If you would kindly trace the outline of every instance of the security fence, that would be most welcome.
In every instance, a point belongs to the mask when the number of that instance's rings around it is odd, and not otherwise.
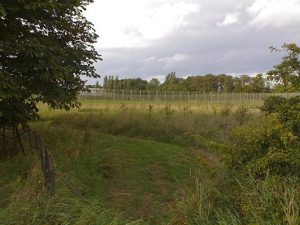
[[[158,102],[166,103],[179,102],[191,104],[206,104],[211,105],[234,104],[257,105],[261,104],[264,98],[271,96],[275,96],[290,97],[299,95],[299,93],[229,93],[221,92],[217,93],[211,92],[198,92],[164,91],[131,90],[111,90],[97,89],[93,89],[89,92],[80,92],[80,99],[93,100],[125,101],[144,102]]]

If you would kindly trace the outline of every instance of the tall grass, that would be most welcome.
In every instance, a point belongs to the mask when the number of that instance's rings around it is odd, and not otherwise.
[[[268,177],[260,181],[255,180],[250,176],[245,178],[235,177],[228,177],[220,183],[220,182],[211,183],[212,180],[203,179],[203,176],[196,176],[196,188],[187,192],[186,196],[177,203],[171,224],[208,225],[256,224],[259,225],[298,225],[300,222],[300,200],[299,179],[294,177],[279,181],[275,181],[273,177]]]
[[[147,223],[139,221],[130,222],[121,215],[106,208],[104,202],[97,200],[93,201],[88,199],[85,201],[77,197],[58,180],[57,193],[53,198],[49,198],[44,190],[43,179],[43,175],[40,169],[39,161],[36,155],[27,156],[24,160],[24,156],[20,155],[0,162],[0,173],[1,177],[0,194],[0,224],[13,225],[18,224],[22,225],[35,224],[41,225],[48,224],[104,224],[118,225],[133,224],[138,225]]]
[[[74,149],[68,147],[69,143],[63,141],[67,136],[63,135],[64,130],[73,130],[85,132],[80,137],[79,143],[86,152],[90,151],[91,157],[83,158],[77,158],[77,171],[85,168],[86,164],[91,164],[93,156],[101,157],[86,148],[96,144],[92,141],[93,133],[105,133],[130,137],[155,140],[180,145],[189,146],[201,166],[196,174],[191,170],[191,175],[195,182],[194,187],[180,187],[181,193],[172,207],[172,219],[166,218],[160,220],[161,224],[180,225],[264,225],[296,225],[300,223],[300,200],[299,177],[290,177],[285,179],[268,176],[262,180],[257,180],[250,176],[243,177],[239,174],[228,170],[222,161],[222,152],[218,152],[214,145],[222,144],[230,139],[230,133],[236,128],[253,122],[260,116],[257,109],[241,106],[225,105],[221,107],[196,107],[186,104],[179,105],[161,104],[153,105],[145,104],[139,105],[122,103],[98,105],[93,104],[85,105],[80,109],[67,112],[49,110],[42,107],[40,123],[50,125],[53,129],[52,133],[60,129],[60,133],[50,139],[61,139],[60,143],[65,143],[68,150],[57,156],[68,161],[68,156],[77,154]],[[25,160],[18,164],[20,160],[12,159],[4,163],[0,163],[0,175],[4,175],[0,181],[0,202],[3,206],[0,210],[0,221],[7,224],[147,224],[145,221],[135,221],[131,223],[122,215],[108,209],[106,205],[100,200],[94,201],[90,197],[87,203],[75,198],[64,186],[58,186],[60,194],[50,201],[42,193],[42,176],[38,168],[37,158],[33,161]],[[128,159],[120,159],[106,160],[100,169],[119,167],[124,171],[132,164],[121,164]],[[150,160],[154,161],[159,159],[141,155],[140,146],[133,151],[145,161]],[[1,169],[14,168],[18,169],[11,173],[6,173]],[[113,143],[104,142],[97,148],[105,148]],[[81,178],[91,174],[87,171],[76,176]],[[136,172],[128,171],[129,176],[138,176]],[[88,181],[84,184],[86,189],[93,184]],[[163,151],[172,154],[167,145]],[[158,171],[149,171],[145,168],[140,168],[151,174]],[[73,142],[77,142],[79,138],[75,135]],[[105,170],[101,174],[109,177]],[[145,177],[138,177],[145,183]],[[134,147],[129,143],[129,150]],[[61,165],[66,170],[68,165]],[[108,152],[112,150],[108,148],[104,152]],[[149,220],[148,224],[153,224],[153,221]],[[122,183],[127,178],[123,176]]]
[[[254,110],[246,110],[242,112],[239,108],[229,106],[217,108],[215,115],[208,108],[193,108],[189,105],[179,105],[174,106],[169,104],[157,106],[151,105],[127,105],[122,103],[118,105],[104,105],[93,108],[86,106],[76,111],[66,112],[50,112],[46,110],[42,111],[41,116],[42,120],[51,120],[55,126],[66,127],[77,129],[86,129],[95,130],[106,133],[140,137],[154,139],[160,141],[181,144],[191,143],[193,134],[200,134],[223,142],[228,137],[228,133],[236,127],[249,122],[258,117],[258,113]],[[229,112],[223,113],[227,110]]]

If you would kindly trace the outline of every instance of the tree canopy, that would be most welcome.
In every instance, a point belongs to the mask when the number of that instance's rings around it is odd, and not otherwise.
[[[103,86],[104,89],[113,90],[111,89],[122,90],[130,90],[173,91],[185,91],[212,92],[225,92],[229,93],[234,92],[238,93],[241,92],[257,92],[255,93],[269,92],[270,90],[269,84],[262,74],[258,74],[254,77],[243,75],[239,77],[235,77],[228,75],[223,74],[217,75],[210,74],[202,76],[190,76],[185,79],[177,77],[175,71],[167,75],[164,82],[162,83],[156,78],[152,78],[149,82],[140,78],[131,78],[119,79],[118,76],[114,76],[112,75],[104,77]]]
[[[99,78],[93,65],[95,61],[99,60],[101,56],[94,49],[93,45],[98,39],[92,24],[83,15],[86,6],[94,1],[90,0],[55,0],[51,1],[43,0],[0,0],[0,112],[0,127],[7,126],[15,127],[19,124],[25,123],[36,118],[38,110],[37,105],[38,102],[47,103],[51,108],[68,109],[78,106],[77,97],[78,92],[84,89],[85,82],[81,78],[82,75],[94,78]]]
[[[285,43],[282,47],[281,49],[276,48],[274,47],[270,47],[270,51],[285,52],[286,54],[287,55],[282,58],[282,62],[274,67],[274,69],[268,72],[268,78],[273,81],[278,82],[283,86],[282,91],[299,91],[300,89],[300,47],[297,46],[296,43],[291,43],[289,44]]]

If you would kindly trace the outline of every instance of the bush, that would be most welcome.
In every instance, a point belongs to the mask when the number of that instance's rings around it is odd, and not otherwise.
[[[226,160],[230,168],[237,170],[245,169],[251,173],[256,178],[265,177],[267,173],[282,176],[299,175],[300,167],[300,153],[299,149],[300,145],[299,135],[300,119],[300,97],[295,97],[288,99],[276,96],[266,99],[262,108],[260,109],[266,114],[260,118],[258,122],[251,125],[245,128],[239,128],[234,131],[232,135],[232,141],[226,145],[225,150],[227,154]]]
[[[232,112],[232,105],[228,104],[225,104],[221,109],[221,115],[224,116],[230,116],[230,115]]]
[[[279,110],[282,106],[282,105],[286,104],[286,98],[279,96],[272,96],[265,99],[264,98],[264,103],[262,107],[261,106],[261,111],[267,114],[268,115],[279,111]]]
[[[290,128],[298,137],[300,134],[300,96],[296,96],[287,99],[282,97],[271,97],[265,100],[264,104],[261,110],[267,114],[265,115],[269,115],[273,113],[277,113],[279,115],[280,121],[285,125],[283,126]]]
[[[239,128],[234,131],[232,137],[232,142],[228,143],[225,148],[228,155],[227,156],[226,160],[230,168],[237,170],[245,168],[251,172],[251,174],[257,178],[264,176],[269,172],[274,175],[286,176],[291,175],[295,175],[299,173],[300,165],[300,153],[298,149],[300,145],[299,138],[288,128],[283,125],[276,114],[270,116],[261,118],[259,122],[245,128]]]
[[[247,119],[248,117],[248,108],[246,106],[242,105],[238,107],[236,111],[235,111],[233,115],[234,117],[240,125],[243,125]]]

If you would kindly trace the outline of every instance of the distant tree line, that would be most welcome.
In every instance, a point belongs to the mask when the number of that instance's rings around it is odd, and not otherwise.
[[[190,76],[186,79],[177,77],[175,72],[170,72],[166,77],[162,84],[157,78],[153,78],[149,81],[138,78],[131,78],[119,79],[118,76],[105,76],[103,80],[103,85],[101,86],[105,89],[126,90],[140,90],[163,91],[185,91],[212,92],[268,92],[272,91],[270,84],[266,78],[264,78],[262,74],[258,74],[254,77],[244,75],[237,77],[232,76],[223,74],[217,75],[210,74],[203,76]],[[89,87],[100,87],[98,80],[95,85]]]

